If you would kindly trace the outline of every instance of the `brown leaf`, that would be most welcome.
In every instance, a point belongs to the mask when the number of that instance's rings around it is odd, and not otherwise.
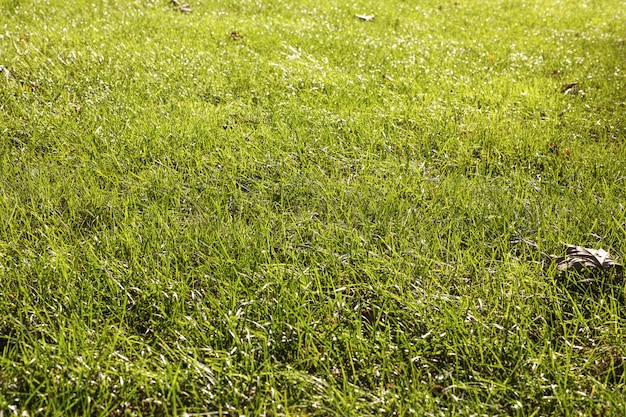
[[[557,268],[561,271],[566,271],[571,270],[580,271],[587,268],[597,268],[601,269],[614,268],[621,270],[622,266],[612,259],[608,252],[603,249],[592,249],[568,244],[566,247],[566,256],[564,257],[557,258]]]
[[[569,148],[565,148],[561,149],[558,144],[554,142],[550,142],[548,146],[549,151],[557,156],[560,156],[565,159],[569,158],[571,154],[571,149]]]
[[[178,0],[171,0],[171,4],[173,5],[174,9],[179,11],[183,13],[191,13],[193,10],[190,5],[185,3],[181,4]]]
[[[566,94],[577,95],[581,90],[578,82],[570,82],[572,83],[563,84],[561,87],[561,93]]]
[[[244,36],[239,33],[236,31],[232,31],[230,34],[230,36],[231,40],[236,41],[242,39]]]
[[[550,144],[549,142],[548,148],[551,153],[554,153],[558,155],[559,151],[559,147],[557,143],[553,142],[551,142]]]

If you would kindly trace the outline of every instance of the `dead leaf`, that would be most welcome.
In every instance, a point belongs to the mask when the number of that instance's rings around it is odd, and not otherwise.
[[[603,249],[592,249],[574,245],[566,244],[566,256],[557,258],[557,268],[561,271],[567,271],[571,270],[578,271],[589,268],[593,268],[604,269],[613,268],[618,271],[622,271],[622,266],[612,259],[608,252]]]
[[[244,36],[239,33],[236,31],[232,31],[230,34],[230,36],[231,40],[236,41],[242,39]]]
[[[580,93],[583,93],[578,82],[570,82],[572,83],[563,84],[561,87],[561,93],[565,94],[576,95]]]
[[[361,20],[366,22],[373,21],[375,17],[374,15],[368,15],[356,14],[355,17]]]
[[[558,155],[559,151],[559,147],[557,143],[551,142],[550,144],[549,142],[548,148],[551,153],[554,153]]]
[[[174,9],[179,11],[183,13],[191,13],[193,10],[190,5],[185,3],[181,4],[178,0],[171,0],[171,4],[173,5]]]
[[[560,145],[554,142],[550,142],[548,146],[548,150],[552,153],[563,158],[568,159],[571,154],[571,149],[567,148],[560,149]]]

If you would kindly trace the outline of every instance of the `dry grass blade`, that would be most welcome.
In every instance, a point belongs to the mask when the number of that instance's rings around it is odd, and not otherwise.
[[[622,266],[612,259],[608,252],[603,249],[592,249],[568,244],[566,247],[566,256],[557,259],[557,268],[562,271],[572,270],[579,271],[586,268],[595,268],[604,269],[612,267],[621,270]]]
[[[0,74],[4,75],[7,79],[11,78],[12,74],[11,73],[7,68],[2,65],[0,65]]]

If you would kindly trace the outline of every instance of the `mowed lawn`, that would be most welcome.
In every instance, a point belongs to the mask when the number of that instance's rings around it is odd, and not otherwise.
[[[554,258],[565,254],[564,243],[606,250],[621,264],[626,256],[626,8],[621,0],[336,1],[238,0],[127,0],[0,0],[0,416],[379,416],[626,416],[626,286],[619,272],[559,273]]]

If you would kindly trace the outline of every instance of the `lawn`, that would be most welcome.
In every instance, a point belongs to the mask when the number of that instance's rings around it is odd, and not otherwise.
[[[584,273],[559,273],[553,257],[565,255],[564,243],[606,250],[620,263],[626,256],[626,11],[622,0],[479,0],[471,2],[400,0],[379,1],[195,0],[173,4],[165,0],[0,0],[0,416],[325,416],[408,415],[626,416],[626,283],[618,272],[599,273],[592,283]]]

